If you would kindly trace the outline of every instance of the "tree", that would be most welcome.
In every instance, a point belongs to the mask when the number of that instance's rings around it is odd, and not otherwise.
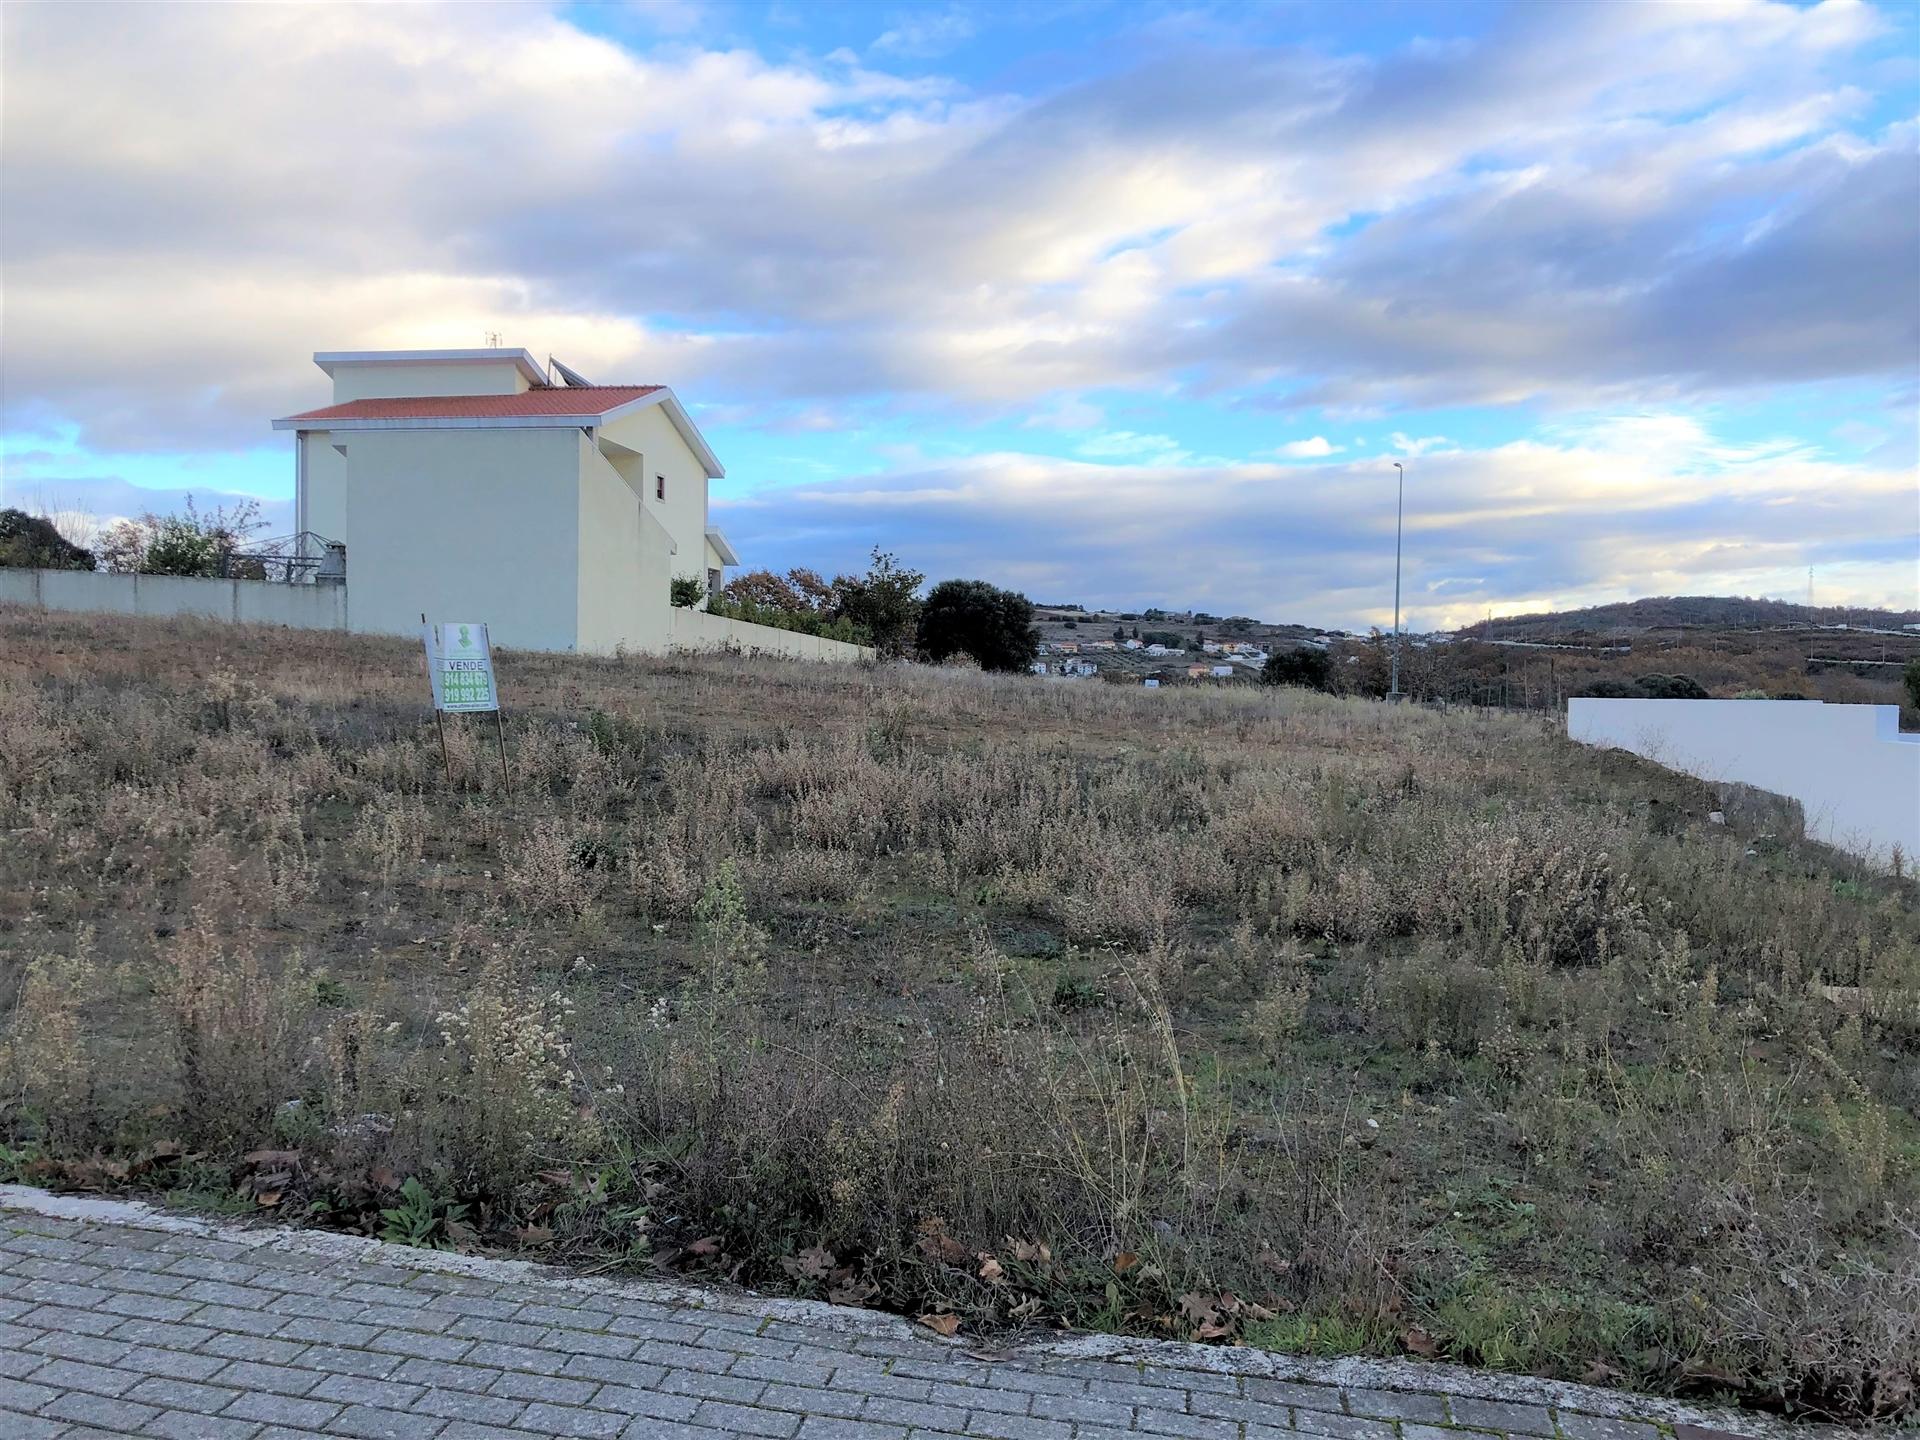
[[[93,552],[66,539],[49,519],[10,508],[0,510],[0,567],[16,567],[90,571],[96,567]]]
[[[672,579],[670,583],[670,602],[673,607],[686,608],[696,606],[705,594],[705,587],[696,577],[680,576]]]
[[[1915,657],[1907,662],[1903,672],[1903,679],[1910,705],[1920,710],[1920,657]]]
[[[723,588],[723,595],[733,604],[750,608],[767,608],[799,613],[813,608],[799,590],[789,579],[769,570],[762,569],[743,573],[730,580]]]
[[[1269,657],[1261,672],[1262,684],[1302,687],[1330,693],[1334,687],[1332,660],[1325,651],[1312,647],[1302,646],[1290,651],[1276,652]]]
[[[1115,627],[1112,638],[1117,642],[1123,642],[1127,637],[1125,627],[1117,624]]]
[[[967,654],[988,671],[1016,672],[1028,670],[1037,653],[1038,636],[1033,627],[1034,607],[1026,596],[977,580],[949,580],[936,585],[926,598],[919,617],[918,646],[931,661],[939,662],[959,653]]]
[[[917,593],[925,580],[924,574],[901,568],[895,556],[874,547],[866,576],[838,576],[833,583],[837,615],[864,629],[881,655],[895,657],[906,654],[914,642],[922,605]]]
[[[230,575],[235,553],[250,535],[266,526],[259,516],[259,501],[248,499],[201,514],[189,494],[184,515],[157,516],[149,511],[137,520],[121,520],[109,528],[100,540],[99,551],[104,567],[112,572],[214,578]],[[262,572],[257,561],[248,567],[248,578],[259,578]]]

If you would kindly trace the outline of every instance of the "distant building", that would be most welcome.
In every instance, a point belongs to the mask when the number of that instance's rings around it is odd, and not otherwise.
[[[1158,678],[1148,677],[1143,682],[1143,687],[1149,689],[1156,689],[1160,687],[1160,681]]]
[[[1220,678],[1233,676],[1234,668],[1232,664],[1223,664],[1211,667],[1211,673],[1213,677]]]
[[[1122,642],[1123,648],[1131,651],[1143,649],[1143,643],[1138,639],[1130,638]],[[1912,628],[1920,628],[1920,627],[1909,627]]]
[[[1048,664],[1044,661],[1036,660],[1029,665],[1030,672],[1036,675],[1043,676],[1048,674]]]
[[[1167,647],[1159,643],[1155,643],[1145,646],[1145,652],[1150,656],[1164,656],[1170,653]]]
[[[1207,678],[1212,672],[1212,668],[1204,664],[1192,664],[1187,667],[1186,672],[1189,679]]]

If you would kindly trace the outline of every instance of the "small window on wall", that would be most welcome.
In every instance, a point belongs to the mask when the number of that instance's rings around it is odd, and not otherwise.
[[[656,475],[656,500],[664,501],[666,494],[666,477],[663,475]]]

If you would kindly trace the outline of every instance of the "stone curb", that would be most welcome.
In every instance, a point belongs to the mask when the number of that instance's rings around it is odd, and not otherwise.
[[[976,1339],[943,1339],[893,1314],[646,1278],[585,1276],[543,1263],[413,1248],[336,1232],[211,1220],[166,1212],[142,1201],[59,1194],[27,1186],[0,1185],[0,1212],[19,1211],[72,1222],[114,1225],[200,1237],[250,1249],[275,1250],[351,1263],[369,1263],[504,1283],[527,1282],[586,1296],[617,1294],[640,1300],[725,1313],[758,1315],[846,1335],[909,1342],[963,1354],[991,1350],[995,1358],[1096,1361],[1367,1390],[1411,1391],[1541,1405],[1613,1419],[1643,1419],[1668,1426],[1693,1425],[1763,1440],[1806,1440],[1814,1434],[1843,1434],[1839,1427],[1795,1423],[1757,1412],[1702,1406],[1622,1391],[1416,1359],[1308,1358],[1254,1349],[1089,1333],[1017,1341],[1004,1346]]]

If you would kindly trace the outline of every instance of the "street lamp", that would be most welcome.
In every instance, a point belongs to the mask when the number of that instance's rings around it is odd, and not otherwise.
[[[1404,468],[1402,462],[1395,461],[1394,467],[1398,473],[1398,496],[1396,514],[1396,539],[1394,605],[1394,638],[1390,669],[1390,703],[1400,699],[1399,677],[1401,654],[1401,632],[1400,609],[1402,534],[1404,507]]]

